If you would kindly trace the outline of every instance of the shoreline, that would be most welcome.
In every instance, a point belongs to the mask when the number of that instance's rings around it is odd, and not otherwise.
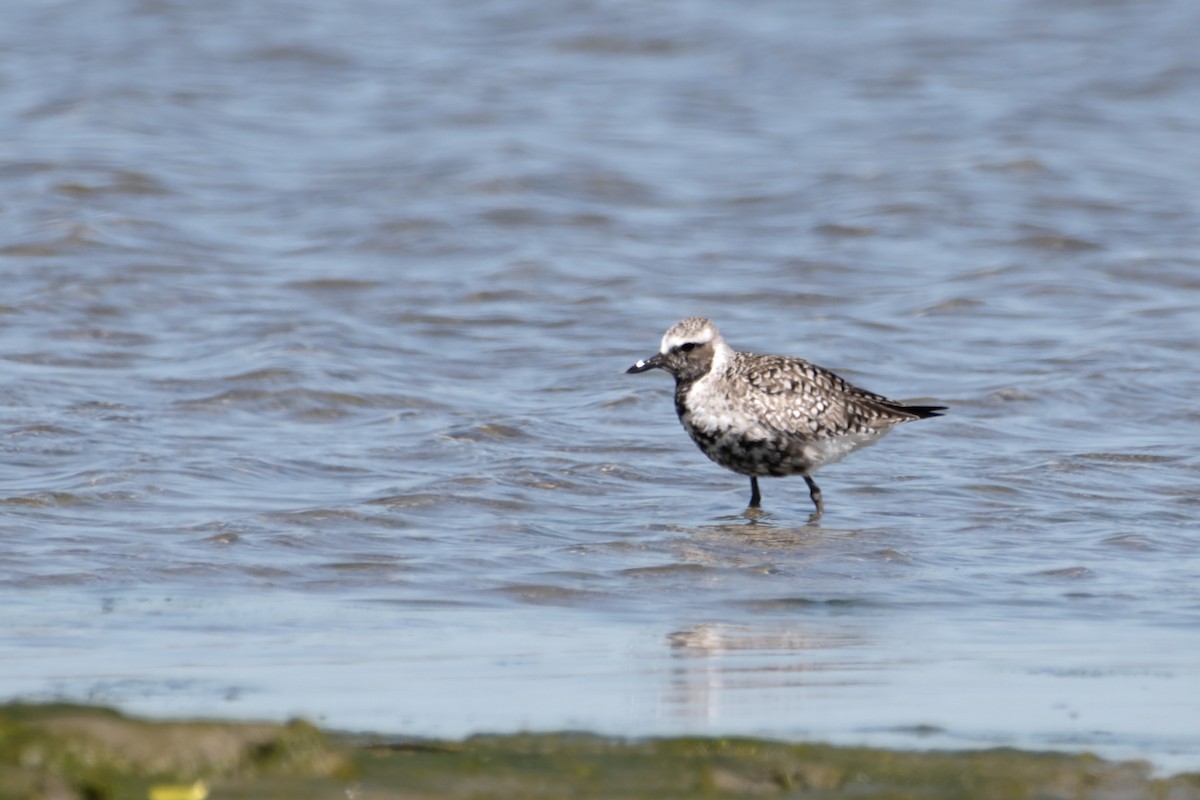
[[[774,796],[836,798],[932,797],[943,798],[1075,798],[1200,800],[1200,772],[1157,777],[1151,764],[1141,761],[1109,761],[1087,754],[1025,751],[1008,748],[961,751],[895,750],[729,737],[618,738],[580,732],[481,734],[456,741],[322,730],[304,720],[277,723],[207,720],[151,720],[126,715],[104,706],[10,703],[0,707],[0,797],[16,800],[95,798],[147,798],[151,800],[196,800],[263,796],[377,798],[591,797],[640,798]]]

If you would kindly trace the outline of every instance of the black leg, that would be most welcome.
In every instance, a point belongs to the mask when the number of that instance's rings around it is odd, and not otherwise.
[[[823,514],[823,507],[822,494],[820,489],[810,476],[804,475],[805,480],[810,490],[810,496],[815,506],[817,516]]]
[[[752,493],[749,505],[750,508],[758,508],[761,504],[761,496],[756,476],[750,476]]]

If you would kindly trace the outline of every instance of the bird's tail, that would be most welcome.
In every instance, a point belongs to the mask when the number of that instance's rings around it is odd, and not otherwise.
[[[940,416],[949,407],[941,406],[930,406],[907,405],[901,406],[899,410],[912,414],[919,419]]]

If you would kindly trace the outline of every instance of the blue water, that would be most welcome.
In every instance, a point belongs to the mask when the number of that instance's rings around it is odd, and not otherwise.
[[[1148,759],[1164,771],[1200,770],[1199,391],[1200,88],[1193,60],[1200,10],[1182,0],[1143,5],[1048,2],[793,4],[453,3],[287,0],[253,4],[46,0],[0,9],[0,277],[0,604],[0,698],[90,700],[153,716],[309,717],[335,727],[425,735],[574,728],[621,735],[744,734],[913,748],[1012,745]],[[805,356],[878,393],[950,405],[949,416],[912,424],[819,475],[828,513],[814,524],[802,480],[764,481],[764,514],[746,515],[747,482],[708,463],[677,426],[666,375],[624,375],[677,318],[710,315],[736,348]]]

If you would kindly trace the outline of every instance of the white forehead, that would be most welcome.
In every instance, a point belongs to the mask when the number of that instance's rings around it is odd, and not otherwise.
[[[660,347],[660,353],[666,353],[675,347],[688,342],[699,344],[711,342],[718,334],[716,327],[710,320],[700,317],[690,317],[676,323],[667,330],[662,339]]]

